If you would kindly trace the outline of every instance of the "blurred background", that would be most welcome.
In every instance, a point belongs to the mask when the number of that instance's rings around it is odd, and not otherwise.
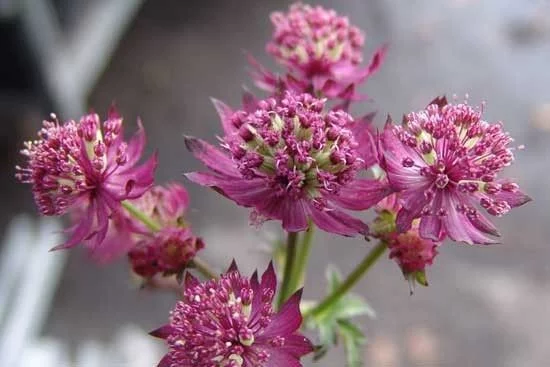
[[[23,162],[18,154],[22,141],[34,136],[44,118],[54,110],[62,119],[77,118],[91,107],[102,115],[115,100],[131,131],[138,116],[142,118],[149,138],[148,153],[159,149],[158,182],[176,180],[184,182],[192,197],[190,221],[208,245],[202,256],[221,269],[235,256],[245,272],[267,264],[266,244],[276,233],[276,226],[264,226],[259,232],[248,225],[248,212],[213,192],[184,181],[181,173],[200,168],[184,147],[182,134],[196,135],[213,142],[220,131],[219,121],[208,97],[213,96],[237,107],[242,85],[254,88],[246,72],[244,50],[248,50],[267,66],[276,67],[263,51],[271,32],[269,12],[287,7],[290,1],[153,0],[0,0],[0,162],[4,173],[0,178],[0,233],[5,238],[0,253],[0,360],[14,361],[2,366],[134,366],[152,366],[165,349],[145,333],[164,323],[175,300],[173,295],[137,290],[123,261],[98,268],[82,251],[47,253],[59,224],[48,222],[38,225],[29,187],[15,183],[13,165]],[[550,257],[548,212],[550,176],[550,0],[337,0],[315,2],[338,10],[367,33],[366,59],[382,42],[391,46],[382,68],[363,88],[372,100],[358,106],[354,112],[380,111],[376,121],[380,127],[386,113],[396,116],[422,107],[438,94],[469,94],[471,103],[487,101],[486,118],[503,121],[518,143],[526,146],[508,171],[535,200],[498,221],[503,234],[503,244],[484,248],[446,243],[428,274],[430,287],[417,289],[412,297],[396,264],[384,258],[357,288],[377,312],[376,320],[360,319],[369,342],[364,351],[367,366],[546,366],[550,357]],[[371,244],[317,232],[304,298],[312,299],[324,294],[324,270],[329,262],[348,273]],[[323,366],[343,365],[343,351],[337,350],[317,364]]]

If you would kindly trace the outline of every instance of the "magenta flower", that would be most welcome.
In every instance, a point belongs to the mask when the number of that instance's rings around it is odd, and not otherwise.
[[[86,240],[92,248],[98,247],[105,238],[109,225],[110,218],[119,214],[122,200],[138,198],[151,187],[157,162],[156,154],[152,156],[144,165],[136,166],[141,156],[145,142],[145,134],[140,122],[138,121],[139,130],[129,143],[123,142],[122,119],[113,107],[102,125],[98,115],[93,113],[82,117],[78,123],[72,120],[61,125],[54,114],[51,121],[44,121],[38,140],[26,142],[22,153],[29,160],[26,167],[16,167],[17,171],[16,177],[22,182],[31,184],[36,204],[43,215],[58,216],[71,211],[81,213],[78,223],[70,230],[71,236],[65,243],[54,248],[59,249],[70,248]]]
[[[159,363],[158,367],[208,367],[213,366],[236,367],[301,367],[300,358],[313,350],[311,342],[298,332],[303,319],[299,308],[301,290],[297,292],[284,304],[279,312],[275,313],[272,306],[277,280],[271,263],[259,281],[256,273],[249,279],[242,276],[234,263],[219,280],[211,280],[201,284],[191,275],[187,273],[183,298],[172,311],[168,324],[150,334],[165,339],[170,350]]]
[[[314,7],[300,3],[294,3],[288,13],[275,12],[270,15],[274,28],[272,39],[267,45],[266,50],[281,64],[287,68],[288,74],[280,78],[270,72],[250,56],[249,60],[252,68],[252,76],[259,87],[276,94],[287,89],[300,93],[306,92],[331,98],[342,98],[348,100],[356,100],[362,97],[355,93],[355,86],[377,71],[383,60],[386,48],[379,48],[367,66],[361,66],[363,59],[362,51],[365,37],[359,28],[349,24],[348,18],[340,16],[333,10],[327,10],[320,6]]]
[[[493,216],[502,216],[512,209],[532,200],[519,190],[518,185],[511,180],[498,178],[498,174],[514,160],[513,149],[508,146],[514,140],[503,130],[500,122],[492,124],[482,119],[482,111],[465,104],[450,104],[443,98],[437,99],[424,110],[406,115],[403,126],[387,125],[381,137],[384,159],[384,165],[390,185],[399,193],[402,208],[397,215],[397,227],[400,233],[410,229],[414,218],[420,218],[419,230],[422,237],[438,241],[447,236],[454,240],[474,244],[488,244],[497,242],[490,236],[499,236],[498,229],[478,210],[478,205]]]
[[[132,204],[161,228],[156,232],[146,227],[140,222],[132,218],[127,218],[134,223],[124,229],[134,232],[131,236],[134,244],[128,252],[128,257],[133,270],[137,274],[144,277],[151,277],[158,273],[166,275],[182,272],[198,251],[205,247],[201,238],[194,236],[184,217],[189,201],[188,194],[184,187],[176,183],[172,183],[165,186],[155,186],[138,199],[132,201]],[[116,236],[112,242],[119,240]]]
[[[191,137],[186,137],[187,148],[213,172],[207,173],[191,173],[186,175],[190,180],[202,185],[211,187],[240,205],[254,208],[250,218],[257,223],[270,219],[281,220],[284,229],[290,232],[307,230],[309,219],[324,231],[350,236],[360,233],[365,234],[369,228],[362,222],[339,209],[364,210],[373,205],[389,193],[389,188],[378,181],[357,177],[358,172],[370,158],[362,155],[371,151],[361,146],[371,144],[368,133],[357,134],[362,140],[356,140],[354,131],[362,128],[363,123],[355,121],[344,111],[323,112],[325,100],[317,99],[308,94],[294,95],[288,91],[282,100],[269,99],[257,102],[258,109],[253,112],[241,110],[228,114],[221,113],[222,121],[226,135],[222,140],[223,153],[204,141]],[[223,107],[217,102],[218,111],[228,111],[228,107]]]

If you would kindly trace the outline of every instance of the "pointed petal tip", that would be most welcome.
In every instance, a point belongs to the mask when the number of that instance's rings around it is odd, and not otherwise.
[[[227,273],[234,272],[238,272],[239,274],[239,270],[235,259],[233,258],[231,263],[229,267],[226,272]]]
[[[162,339],[166,339],[170,334],[171,330],[171,326],[168,324],[166,324],[148,333],[149,335]]]

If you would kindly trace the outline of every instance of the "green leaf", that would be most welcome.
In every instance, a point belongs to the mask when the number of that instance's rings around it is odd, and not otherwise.
[[[341,336],[343,341],[346,354],[347,366],[350,367],[359,367],[363,366],[363,348],[362,348],[365,344],[366,340],[362,332],[353,324],[349,321],[338,321],[338,331]]]

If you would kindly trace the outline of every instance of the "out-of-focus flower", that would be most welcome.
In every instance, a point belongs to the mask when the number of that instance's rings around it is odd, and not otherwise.
[[[129,250],[128,255],[132,268],[136,274],[145,277],[151,277],[158,273],[166,275],[180,273],[200,250],[205,246],[201,238],[194,236],[184,217],[189,201],[188,194],[184,187],[176,183],[172,183],[165,186],[155,186],[140,198],[130,202],[159,227],[158,231],[151,230],[135,219],[130,217],[128,219],[133,222],[127,229],[133,231],[132,237],[134,244]]]
[[[80,213],[78,222],[70,229],[71,235],[67,241],[53,249],[71,248],[85,240],[92,249],[100,246],[106,235],[111,217],[119,214],[122,200],[138,198],[152,186],[157,159],[155,154],[143,165],[135,166],[141,157],[145,142],[145,135],[142,125],[138,120],[139,131],[127,144],[123,139],[122,118],[113,107],[109,112],[107,120],[101,123],[98,115],[94,113],[83,116],[78,123],[72,120],[61,124],[53,114],[52,121],[44,121],[37,140],[26,142],[22,153],[28,160],[26,167],[16,167],[17,171],[16,177],[22,182],[31,184],[36,204],[43,215],[56,216],[72,211]]]
[[[280,78],[263,67],[254,58],[249,57],[253,78],[259,87],[278,95],[284,90],[289,89],[299,93],[306,92],[330,98],[341,98],[347,100],[356,100],[362,97],[355,92],[356,86],[364,81],[378,69],[382,63],[386,48],[383,47],[376,51],[368,66],[361,66],[363,55],[364,35],[360,29],[350,24],[347,17],[339,16],[333,9],[327,10],[320,6],[314,7],[300,3],[296,3],[290,6],[289,13],[275,12],[270,15],[274,28],[272,39],[267,45],[266,49],[278,62],[287,68],[288,74]]]
[[[343,111],[323,112],[325,100],[317,99],[308,94],[295,95],[289,91],[280,101],[272,98],[257,102],[258,109],[253,112],[241,110],[235,112],[229,117],[221,117],[225,132],[222,145],[226,152],[220,151],[204,141],[191,137],[186,138],[187,148],[213,172],[209,173],[189,173],[186,177],[199,184],[211,187],[240,205],[254,208],[251,217],[254,223],[272,219],[281,220],[284,229],[290,232],[307,230],[309,219],[325,231],[350,236],[360,233],[365,234],[369,228],[362,222],[339,209],[365,210],[389,194],[389,188],[379,181],[357,177],[358,171],[365,167],[365,161],[372,161],[365,155],[370,154],[369,149],[363,149],[362,145],[371,144],[369,133],[357,134],[362,140],[357,139],[354,130],[360,129],[362,124],[354,121],[350,115]]]
[[[389,257],[395,260],[401,269],[405,277],[411,285],[411,292],[416,281],[425,286],[427,285],[425,270],[427,266],[432,264],[435,257],[438,254],[437,249],[441,243],[430,239],[422,238],[418,231],[419,220],[414,220],[410,229],[403,233],[398,232],[396,226],[396,220],[397,214],[401,208],[397,194],[392,194],[384,199],[376,205],[375,209],[378,215],[371,226],[372,235],[386,243],[390,251]]]
[[[168,324],[150,334],[165,339],[170,350],[161,361],[158,367],[185,367],[189,366],[204,367],[216,366],[233,367],[258,367],[301,366],[300,358],[313,350],[311,343],[298,331],[303,320],[299,308],[301,291],[296,292],[282,307],[278,313],[273,312],[272,303],[278,281],[271,263],[259,281],[256,272],[250,279],[242,276],[234,263],[219,280],[211,280],[201,284],[187,272],[185,280],[185,289],[183,298],[172,311]]]
[[[518,185],[511,180],[497,178],[498,174],[514,161],[513,150],[509,145],[513,140],[502,128],[502,123],[490,123],[482,119],[482,109],[470,107],[467,103],[449,104],[443,97],[435,100],[424,110],[406,115],[402,127],[388,123],[381,137],[381,144],[383,152],[383,164],[390,184],[399,194],[401,208],[397,216],[397,228],[399,232],[404,232],[411,228],[413,220],[420,218],[419,230],[422,237],[438,241],[447,236],[454,240],[474,244],[488,244],[497,242],[490,236],[499,236],[498,229],[477,209],[478,205],[494,216],[502,216],[512,209],[532,200],[519,190]]]

